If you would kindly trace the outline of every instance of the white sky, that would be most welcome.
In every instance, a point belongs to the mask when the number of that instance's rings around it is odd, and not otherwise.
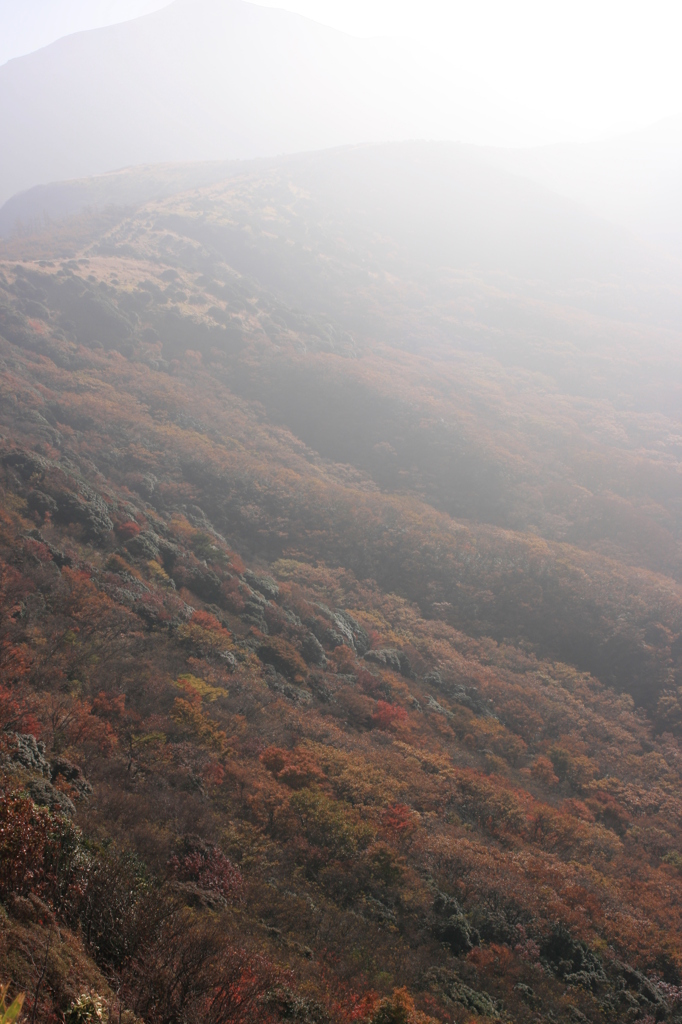
[[[169,0],[0,0],[0,63],[43,47],[61,37],[78,31],[101,27],[133,18],[166,6]]]
[[[419,40],[438,51],[434,59],[453,83],[468,74],[532,127],[533,142],[593,138],[649,124],[660,118],[682,112],[682,2],[675,0],[424,0],[261,0],[261,6],[284,7],[356,35],[400,35]],[[168,0],[0,0],[0,62],[45,45],[63,34],[127,19],[164,6]]]

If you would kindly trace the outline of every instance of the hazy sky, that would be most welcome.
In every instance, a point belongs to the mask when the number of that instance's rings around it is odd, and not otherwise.
[[[679,54],[682,37],[682,3],[678,0],[444,0],[288,0],[261,0],[262,6],[283,6],[357,34],[396,33],[424,39],[438,48],[444,59],[469,67],[473,76],[486,78],[492,90],[526,107],[534,119],[563,122],[566,133],[587,136],[643,125],[672,114],[682,113],[682,61]]]
[[[589,138],[640,126],[682,111],[682,61],[678,55],[682,30],[682,4],[675,0],[441,0],[262,0],[262,6],[284,7],[356,35],[397,34],[420,39],[436,49],[442,67],[456,69],[459,82],[463,71],[485,83],[491,94],[500,96],[502,104],[523,113],[540,141]],[[167,0],[0,0],[0,62],[44,45],[64,34],[126,19],[165,6]]]
[[[25,54],[49,44],[62,36],[78,31],[100,27],[139,16],[167,5],[168,0],[0,0],[0,65],[13,57]]]

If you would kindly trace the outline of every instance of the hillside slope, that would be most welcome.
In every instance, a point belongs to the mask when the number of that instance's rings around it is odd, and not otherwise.
[[[14,236],[43,231],[47,225],[84,212],[104,211],[112,207],[134,208],[146,202],[223,180],[235,169],[235,165],[220,160],[204,163],[153,165],[124,169],[107,174],[34,186],[11,197],[0,207],[0,237],[10,238]]]
[[[55,1020],[86,990],[97,992],[121,1020],[399,1024],[680,1020],[682,1012],[681,864],[682,600],[678,290],[673,269],[630,239],[512,176],[483,171],[458,149],[416,144],[340,151],[233,169],[225,180],[128,209],[92,212],[5,245],[0,254],[0,727],[1,975],[34,999],[44,957],[38,1013]]]

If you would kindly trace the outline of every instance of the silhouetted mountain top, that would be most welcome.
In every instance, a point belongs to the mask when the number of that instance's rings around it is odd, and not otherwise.
[[[441,68],[413,42],[384,39],[359,39],[282,10],[262,8],[242,0],[177,0],[166,8],[130,22],[67,37],[39,51],[0,67],[0,137],[4,143],[0,172],[0,203],[17,193],[47,182],[109,173],[122,166],[250,159],[349,145],[413,139],[471,139],[503,137],[519,112],[506,109],[504,97],[492,98],[485,84],[462,78],[456,67]],[[510,150],[480,149],[481,160],[521,175],[590,208],[593,212],[676,252],[682,243],[682,129],[679,117],[648,129],[599,143]],[[81,186],[72,186],[58,198],[51,192],[49,202],[60,212],[71,211],[80,204]],[[14,208],[3,215],[0,231],[6,233],[16,219]],[[107,198],[109,184],[94,196],[98,205]],[[136,187],[131,196],[146,199],[153,193]]]
[[[241,0],[186,2],[179,0],[159,12],[109,28],[73,35],[0,68],[0,132],[3,142],[0,201],[17,191],[46,181],[102,173],[130,164],[251,157],[348,144],[420,136],[458,137],[464,127],[484,119],[480,98],[472,82],[454,103],[438,86],[437,73],[417,63],[417,46],[380,39],[360,40],[285,11],[259,7]]]

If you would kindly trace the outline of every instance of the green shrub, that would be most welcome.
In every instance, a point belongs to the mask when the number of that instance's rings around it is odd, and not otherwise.
[[[6,1002],[9,985],[0,985],[0,1024],[11,1024],[19,1018],[25,997],[23,993],[17,996],[8,1007]]]

